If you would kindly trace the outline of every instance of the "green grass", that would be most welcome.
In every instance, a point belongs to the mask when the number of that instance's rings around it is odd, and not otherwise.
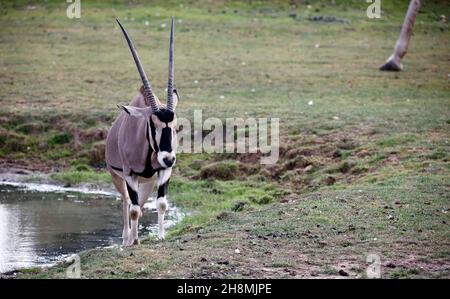
[[[191,231],[196,231],[201,228],[218,219],[225,218],[234,211],[239,210],[239,211],[257,209],[261,206],[267,204],[275,198],[278,200],[285,194],[275,186],[269,185],[263,183],[249,182],[242,183],[235,181],[192,181],[184,179],[178,179],[175,177],[172,181],[170,189],[171,201],[178,206],[193,213],[188,215],[170,231],[171,235],[177,235]]]
[[[112,183],[110,174],[106,172],[102,171],[101,173],[90,170],[85,171],[73,170],[67,170],[69,171],[58,172],[51,174],[51,178],[59,182],[61,182],[67,185],[74,185],[87,182],[94,183]]]
[[[177,226],[168,240],[161,242],[151,239],[144,240],[142,246],[120,249],[91,250],[81,253],[82,276],[86,278],[103,277],[107,278],[122,277],[129,278],[138,276],[145,269],[144,277],[154,278],[161,277],[171,278],[230,277],[242,278],[249,277],[338,277],[340,268],[345,270],[351,278],[366,277],[366,270],[369,264],[365,262],[368,255],[377,253],[381,261],[382,278],[418,278],[435,277],[446,278],[450,273],[448,251],[448,227],[449,215],[443,212],[448,204],[449,194],[435,191],[442,187],[450,188],[447,177],[426,176],[404,176],[374,184],[369,184],[343,190],[324,190],[303,196],[291,197],[291,201],[274,203],[237,212],[230,211],[225,215],[212,219],[207,223],[179,234]],[[63,263],[52,268],[30,273],[21,273],[19,277],[39,278],[64,277],[67,265]],[[212,197],[211,201],[218,202],[217,198]]]
[[[386,268],[383,277],[448,277],[448,216],[450,131],[449,24],[439,21],[440,15],[450,15],[446,1],[425,1],[417,20],[409,51],[403,62],[405,69],[398,73],[382,73],[376,69],[391,54],[409,1],[384,1],[382,19],[370,21],[365,14],[367,4],[363,1],[309,1],[312,8],[308,9],[305,1],[298,1],[297,19],[289,18],[292,8],[283,1],[197,1],[182,5],[176,1],[125,2],[113,1],[83,1],[81,19],[67,19],[65,2],[2,1],[0,8],[0,163],[50,172],[59,168],[50,178],[71,185],[85,183],[110,184],[110,178],[104,170],[104,134],[118,113],[116,105],[128,103],[141,85],[133,61],[114,19],[118,17],[132,36],[156,93],[163,98],[167,71],[167,45],[169,17],[174,14],[176,21],[175,83],[182,96],[177,109],[178,116],[192,119],[194,109],[202,109],[203,117],[280,117],[280,159],[276,165],[262,166],[250,155],[179,154],[169,193],[171,201],[188,212],[188,216],[169,231],[169,240],[163,244],[150,239],[137,249],[88,251],[82,254],[86,277],[293,277],[325,276],[334,277],[342,267],[353,277],[365,277],[365,255],[372,252],[398,264],[396,269]],[[308,21],[309,16],[334,16],[346,22],[329,23]],[[62,264],[36,276],[51,277],[64,275]],[[239,257],[232,253],[240,246],[245,248]],[[228,265],[215,263],[231,255]],[[164,260],[162,253],[170,253],[171,261]],[[129,251],[136,251],[135,258],[129,258]]]

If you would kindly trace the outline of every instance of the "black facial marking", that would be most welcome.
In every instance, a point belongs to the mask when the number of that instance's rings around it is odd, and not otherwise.
[[[150,135],[149,130],[149,126],[146,126],[146,132],[145,136],[146,134],[146,139],[150,146],[150,137],[149,133]]]
[[[160,151],[164,151],[171,152],[172,150],[172,129],[169,127],[164,127],[162,130],[161,134],[161,138],[159,146]]]
[[[167,194],[168,190],[168,187],[169,181],[168,179],[165,183],[158,187],[158,191],[157,198],[163,197]]]
[[[138,193],[131,188],[128,183],[128,182],[126,183],[129,196],[131,201],[133,205],[137,205],[139,204],[138,201]]]
[[[168,127],[168,123],[174,121],[174,112],[170,111],[165,108],[161,108],[160,110],[154,113],[161,122],[165,123],[166,127],[162,128],[160,143],[159,146],[156,141],[156,128],[154,123],[150,117],[150,125],[151,135],[154,142],[154,148],[156,152],[163,151],[172,152],[172,128]]]
[[[163,108],[156,112],[155,113],[155,114],[161,122],[165,123],[172,122],[174,118],[174,112],[171,111],[166,109],[167,108]]]

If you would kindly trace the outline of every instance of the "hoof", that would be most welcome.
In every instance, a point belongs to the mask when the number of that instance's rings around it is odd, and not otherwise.
[[[122,243],[122,246],[125,247],[131,246],[132,244],[131,240],[127,239],[124,239]]]
[[[128,238],[129,232],[124,232],[122,235],[122,240],[123,238],[122,245],[124,246],[128,246],[129,244],[129,236]]]
[[[392,61],[387,61],[386,63],[379,67],[379,70],[384,71],[400,71],[402,70],[402,66],[401,64],[399,65],[395,63]]]

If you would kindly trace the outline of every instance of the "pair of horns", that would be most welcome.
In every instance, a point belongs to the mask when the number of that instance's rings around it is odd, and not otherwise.
[[[145,97],[147,104],[151,107],[153,112],[157,112],[160,108],[156,102],[154,94],[152,90],[151,85],[145,72],[142,65],[136,50],[130,37],[127,32],[118,19],[116,20],[122,31],[129,46],[130,50],[132,54],[142,81],[143,83],[145,93]],[[171,25],[169,47],[169,69],[167,91],[167,109],[173,112],[174,111],[173,96],[173,90],[174,72],[173,68],[174,60],[173,56],[174,52],[174,19],[172,16],[171,21]]]

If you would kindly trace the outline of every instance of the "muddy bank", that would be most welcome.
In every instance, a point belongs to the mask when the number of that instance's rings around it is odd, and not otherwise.
[[[31,185],[36,184],[43,185],[47,185],[49,191],[55,191],[55,188],[64,188],[68,191],[79,192],[86,192],[84,193],[93,192],[98,193],[117,194],[112,184],[101,182],[87,182],[71,183],[53,178],[52,175],[56,173],[24,169],[20,167],[2,168],[0,166],[0,182],[6,183],[11,182],[16,185]],[[57,172],[62,174],[65,172]],[[106,170],[104,174],[107,174]]]

